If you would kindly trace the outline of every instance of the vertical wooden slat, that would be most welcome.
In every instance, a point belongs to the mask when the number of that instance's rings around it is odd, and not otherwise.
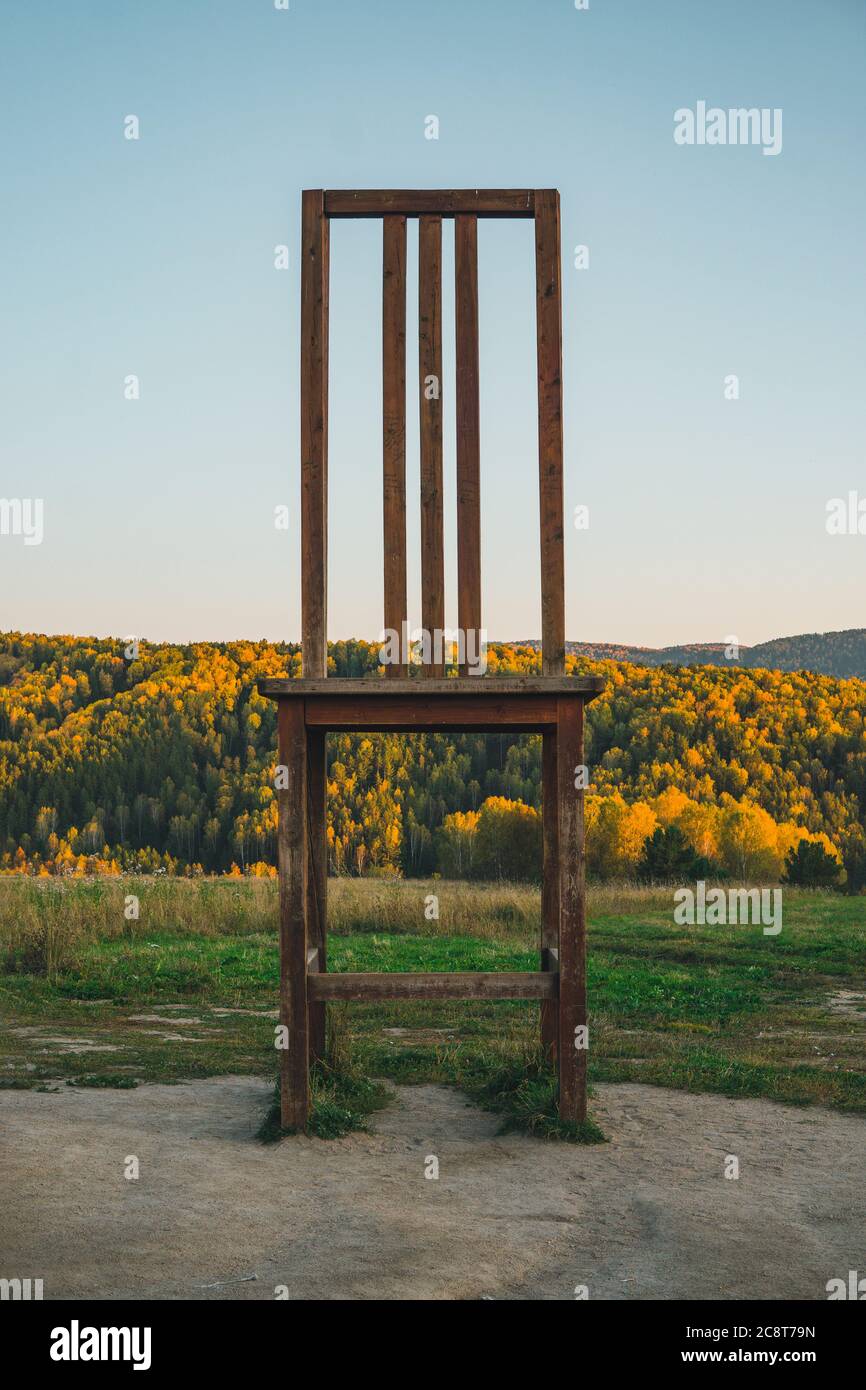
[[[330,259],[330,224],[327,217],[322,218],[322,254],[323,344],[322,390],[323,406],[323,505],[324,519],[323,523],[324,579],[323,593],[324,603],[323,632],[324,659],[322,675],[327,677],[327,624],[328,536],[328,456],[329,420],[329,338],[330,334],[329,303]]]
[[[441,216],[421,216],[419,220],[419,363],[422,623],[431,643],[442,642],[445,623],[443,511],[442,350],[441,321]],[[423,675],[445,676],[444,660],[437,662],[433,648],[430,663],[424,667]]]
[[[477,247],[477,218],[471,215],[458,215],[455,219],[456,342],[456,429],[458,604],[458,624],[464,635],[474,631],[477,652],[481,626],[480,427]]]
[[[586,1048],[576,1046],[576,1029],[587,1023],[586,984],[586,929],[584,831],[584,793],[575,787],[575,770],[583,763],[583,707],[580,698],[565,696],[557,701],[556,755],[558,808],[559,950],[559,1031],[558,1054],[560,1118],[578,1123],[586,1118]]]
[[[307,877],[306,884],[308,969],[317,973],[326,971],[327,872],[326,799],[326,732],[317,728],[306,731],[307,761]],[[310,1061],[324,1058],[326,1042],[326,1005],[322,1002],[308,1002]]]
[[[306,1125],[309,1106],[309,1062],[306,972],[308,897],[306,747],[303,700],[285,698],[278,702],[279,763],[287,770],[286,786],[279,789],[278,867],[280,906],[280,1023],[288,1029],[288,1047],[280,1052],[281,1092],[281,1122],[284,1128],[301,1129]]]
[[[406,217],[401,215],[388,215],[383,218],[383,530],[384,552],[384,628],[398,634],[402,648],[403,624],[407,617],[405,438],[406,412],[405,381],[406,331]],[[406,665],[393,663],[386,668],[386,674],[395,677],[407,674]]]
[[[328,317],[328,282],[329,242],[328,223],[323,211],[323,190],[305,190],[302,195],[301,361],[301,418],[302,648],[304,676],[321,678],[327,675],[327,497]]]
[[[541,949],[541,970],[557,972],[559,966],[558,954],[559,942],[560,889],[558,851],[559,837],[557,749],[555,732],[551,731],[542,735],[542,812],[543,858]],[[559,1020],[558,999],[541,1001],[541,1039],[544,1052],[551,1060],[556,1061],[558,1050]]]
[[[562,349],[560,219],[559,193],[555,190],[537,190],[535,197],[537,350],[542,622],[542,674],[563,675],[565,668],[562,373]]]

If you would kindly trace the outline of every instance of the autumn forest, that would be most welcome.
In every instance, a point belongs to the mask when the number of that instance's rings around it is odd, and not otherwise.
[[[298,646],[248,641],[178,645],[141,643],[131,660],[122,641],[10,633],[0,636],[0,871],[40,875],[145,872],[271,875],[276,859],[275,706],[255,691],[258,677],[301,674]],[[587,868],[597,878],[714,875],[739,880],[774,880],[815,870],[819,881],[858,891],[866,880],[866,682],[811,673],[703,665],[647,666],[570,654],[567,672],[602,674],[606,691],[588,708]],[[328,830],[331,870],[343,874],[537,879],[540,872],[540,742],[536,737],[473,735],[334,735],[329,739]],[[353,640],[330,645],[331,675],[376,677],[379,645]],[[497,644],[488,653],[489,677],[538,671],[539,654],[529,645]]]

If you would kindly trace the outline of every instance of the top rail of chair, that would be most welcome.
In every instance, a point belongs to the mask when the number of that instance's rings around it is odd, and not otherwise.
[[[382,217],[391,214],[410,216],[435,215],[447,217],[469,214],[479,217],[516,218],[535,218],[536,189],[486,190],[472,189],[452,190],[323,190],[323,211],[328,218]]]

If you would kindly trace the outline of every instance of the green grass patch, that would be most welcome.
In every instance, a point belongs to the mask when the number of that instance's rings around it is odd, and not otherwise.
[[[369,1116],[387,1105],[391,1097],[386,1086],[364,1074],[355,1061],[344,1015],[340,1010],[334,1010],[329,1020],[328,1035],[328,1057],[311,1067],[311,1111],[307,1132],[325,1140],[337,1139],[353,1131],[366,1130]],[[277,1078],[271,1103],[258,1132],[259,1141],[266,1143],[274,1142],[294,1132],[281,1126],[280,1084]]]
[[[279,973],[275,894],[270,884],[189,884],[173,881],[144,885],[140,921],[123,923],[122,897],[134,884],[76,885],[74,893],[19,884],[11,894],[0,883],[0,999],[5,1027],[0,1039],[0,1085],[18,1088],[58,1083],[113,1086],[229,1074],[272,1076]],[[785,889],[783,933],[772,938],[753,928],[676,926],[670,890],[590,890],[589,985],[591,1082],[632,1081],[737,1096],[761,1096],[796,1104],[819,1103],[866,1114],[866,1011],[833,1006],[843,993],[866,993],[866,900]],[[346,1032],[352,1059],[314,1077],[318,1133],[341,1134],[364,1122],[381,1087],[372,1078],[449,1083],[502,1115],[506,1124],[540,1136],[557,1130],[552,1077],[537,1058],[538,1006],[530,1001],[402,1001],[329,1007]],[[505,886],[343,880],[328,885],[334,925],[327,945],[331,971],[529,970],[537,968],[540,908],[537,890]],[[8,926],[18,909],[34,918],[35,945]],[[432,890],[440,897],[440,920],[426,921],[423,897]]]
[[[132,1077],[116,1073],[106,1072],[104,1073],[91,1073],[78,1076],[73,1080],[69,1080],[66,1084],[80,1088],[134,1089],[139,1085],[138,1081]]]

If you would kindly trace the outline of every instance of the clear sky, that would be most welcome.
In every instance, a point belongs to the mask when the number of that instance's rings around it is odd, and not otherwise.
[[[43,544],[0,534],[0,628],[183,640],[299,636],[299,218],[302,187],[559,187],[562,197],[567,515],[588,504],[589,531],[567,530],[567,637],[660,644],[738,636],[746,644],[785,634],[865,625],[866,536],[827,535],[826,502],[866,486],[864,459],[864,198],[866,7],[862,0],[592,0],[585,12],[566,0],[292,0],[287,12],[267,0],[2,0],[0,159],[4,208],[0,226],[0,497],[44,499]],[[480,225],[484,621],[491,638],[539,636],[532,223],[487,222]],[[342,222],[332,228],[330,637],[378,636],[381,625],[381,224]],[[673,112],[702,100],[717,107],[782,108],[783,150],[767,157],[759,146],[676,145]],[[454,624],[452,234],[445,225],[447,619]],[[410,594],[417,622],[417,408],[409,397]],[[410,278],[410,381],[415,383],[414,292]],[[274,246],[289,245],[289,271],[274,269]],[[289,531],[274,529],[274,507],[290,506]],[[590,247],[589,269],[573,267],[575,245]],[[139,376],[140,400],[124,399],[124,379]],[[138,116],[140,139],[123,138],[126,116]],[[739,400],[724,399],[728,375],[739,376]],[[426,116],[439,117],[439,140],[425,139]]]

